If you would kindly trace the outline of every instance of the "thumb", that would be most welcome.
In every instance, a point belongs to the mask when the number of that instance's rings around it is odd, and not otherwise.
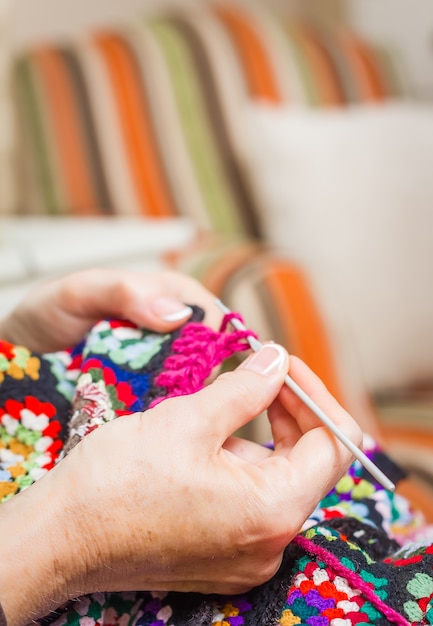
[[[289,366],[289,357],[287,351],[280,345],[273,343],[263,345],[259,351],[251,355],[234,371],[223,373],[204,389],[189,398],[189,402],[193,401],[196,409],[195,413],[200,421],[198,428],[203,430],[208,435],[212,434],[216,436],[220,446],[237,430],[256,417],[270,405],[279,393]]]

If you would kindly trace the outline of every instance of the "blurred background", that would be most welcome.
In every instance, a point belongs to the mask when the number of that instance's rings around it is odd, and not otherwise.
[[[59,273],[96,265],[136,268],[172,267],[194,275],[244,317],[263,339],[275,339],[305,359],[367,430],[386,440],[396,458],[416,477],[420,500],[433,481],[433,252],[431,242],[433,213],[433,12],[430,0],[79,0],[0,0],[0,316],[8,312],[33,283]],[[269,436],[265,420],[257,420],[249,435],[261,441]]]

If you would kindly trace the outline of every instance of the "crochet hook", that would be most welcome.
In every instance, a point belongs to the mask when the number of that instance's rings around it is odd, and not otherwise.
[[[285,383],[295,394],[321,421],[352,454],[375,479],[380,484],[387,490],[394,491],[395,487],[394,483],[368,458],[366,454],[355,445],[333,422],[327,415],[287,373],[284,380]],[[256,352],[262,348],[263,344],[251,334],[246,338],[252,350]],[[230,323],[238,330],[247,331],[246,327],[238,318],[231,318]],[[230,309],[223,304],[217,297],[214,301],[224,314],[231,314]]]

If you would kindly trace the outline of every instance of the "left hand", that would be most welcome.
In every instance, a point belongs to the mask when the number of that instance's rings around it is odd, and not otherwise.
[[[76,272],[38,285],[31,290],[17,307],[4,319],[0,321],[0,338],[16,344],[21,344],[36,352],[49,352],[68,348],[79,342],[96,322],[105,318],[119,318],[128,319],[139,326],[160,332],[169,332],[187,320],[191,312],[185,305],[189,303],[199,305],[206,311],[205,324],[216,328],[222,316],[215,304],[213,295],[191,277],[167,270],[144,273],[125,270],[91,269]]]

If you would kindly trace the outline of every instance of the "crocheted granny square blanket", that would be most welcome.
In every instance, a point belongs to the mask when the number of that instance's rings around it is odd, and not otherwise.
[[[302,529],[287,548],[279,571],[270,581],[242,596],[207,596],[189,593],[124,592],[118,593],[96,593],[80,597],[40,620],[41,624],[81,626],[113,625],[132,626],[325,626],[433,624],[433,547],[428,540],[416,543],[412,539],[421,528],[422,520],[402,497],[384,490],[356,461],[335,487],[319,504]],[[92,430],[125,414],[146,410],[168,397],[194,392],[202,387],[215,366],[237,352],[248,348],[244,334],[230,329],[227,318],[217,333],[201,323],[202,311],[195,306],[193,317],[181,328],[170,334],[160,334],[139,328],[123,320],[104,320],[95,325],[81,344],[68,351],[51,354],[33,354],[24,347],[0,341],[0,501],[4,502],[42,477],[75,445]],[[404,473],[369,439],[366,443],[366,453],[397,483]]]

